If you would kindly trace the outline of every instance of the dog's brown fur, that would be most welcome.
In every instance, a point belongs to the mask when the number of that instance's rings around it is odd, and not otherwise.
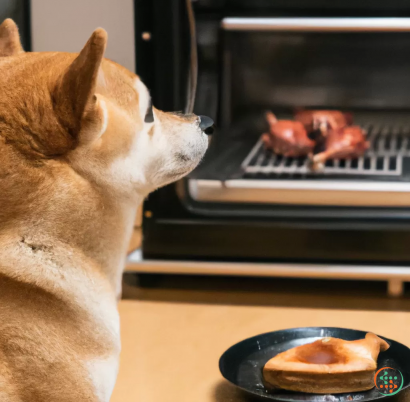
[[[151,190],[186,174],[196,166],[206,149],[205,140],[199,131],[196,116],[186,118],[155,111],[156,124],[148,125],[143,122],[147,93],[135,75],[113,62],[103,58],[107,37],[103,29],[96,30],[80,54],[56,53],[23,53],[16,25],[7,19],[0,27],[0,399],[4,402],[49,402],[108,401],[112,390],[120,348],[116,305],[127,246],[137,205]],[[182,164],[172,157],[173,146],[176,152],[188,152],[189,162]],[[137,154],[136,141],[147,149]],[[134,160],[137,164],[135,172],[131,172]],[[165,131],[174,137],[168,140]]]

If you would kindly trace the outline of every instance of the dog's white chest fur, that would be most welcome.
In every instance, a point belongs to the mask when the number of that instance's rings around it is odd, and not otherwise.
[[[118,371],[118,356],[113,355],[104,359],[95,359],[86,363],[90,375],[90,379],[95,388],[95,393],[98,398],[100,402],[109,402],[111,395],[113,391]]]

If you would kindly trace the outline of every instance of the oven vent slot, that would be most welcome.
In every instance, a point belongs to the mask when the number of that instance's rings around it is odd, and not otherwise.
[[[370,143],[370,147],[363,157],[350,160],[331,160],[327,161],[323,170],[314,173],[309,167],[309,161],[307,157],[296,158],[290,157],[284,157],[265,150],[261,138],[257,142],[243,162],[241,166],[245,174],[289,174],[294,175],[299,174],[329,175],[402,176],[403,157],[410,156],[410,127],[397,127],[365,125],[363,128],[367,131],[367,138]]]

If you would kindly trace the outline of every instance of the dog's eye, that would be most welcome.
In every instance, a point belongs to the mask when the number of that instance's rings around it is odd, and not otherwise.
[[[145,123],[152,123],[154,122],[154,118],[152,105],[150,101],[150,105],[148,107],[144,120]]]

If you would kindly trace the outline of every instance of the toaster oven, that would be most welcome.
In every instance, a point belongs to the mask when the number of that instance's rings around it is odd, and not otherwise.
[[[217,124],[208,152],[200,166],[184,180],[158,190],[149,196],[144,205],[142,253],[136,269],[145,272],[166,272],[374,279],[388,280],[393,293],[402,291],[402,282],[410,279],[410,139],[410,13],[410,5],[405,1],[334,1],[200,0],[194,1],[168,0],[142,1],[136,1],[137,71],[150,88],[156,107],[166,110],[183,110],[186,104],[188,80],[192,58],[191,44],[195,39],[198,58],[198,75],[195,112],[213,117]],[[280,118],[289,119],[299,108],[310,109],[343,110],[353,114],[354,123],[364,128],[369,147],[363,155],[350,159],[329,159],[319,171],[313,171],[308,157],[287,157],[266,151],[261,136],[267,129],[265,114],[270,109]],[[196,31],[190,30],[190,7],[195,15]]]

